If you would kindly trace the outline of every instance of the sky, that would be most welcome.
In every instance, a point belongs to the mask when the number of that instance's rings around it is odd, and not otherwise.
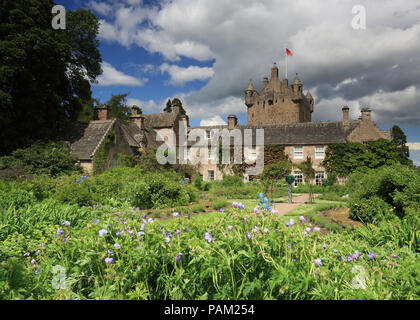
[[[99,35],[103,74],[98,79],[98,83],[92,86],[93,96],[105,103],[113,94],[128,93],[128,105],[139,105],[145,113],[162,112],[167,100],[179,97],[189,116],[191,125],[225,124],[229,114],[237,115],[239,124],[246,124],[246,107],[244,103],[244,91],[251,79],[257,90],[261,90],[263,77],[269,76],[272,65],[276,61],[281,79],[285,76],[285,48],[289,48],[293,55],[287,59],[289,84],[297,72],[303,84],[304,92],[310,91],[315,101],[312,121],[338,121],[342,119],[341,107],[350,106],[350,119],[358,119],[362,107],[372,108],[372,120],[382,129],[388,129],[395,125],[401,126],[409,142],[420,142],[420,0],[296,0],[292,1],[274,0],[163,0],[159,1],[133,0],[55,0],[69,10],[83,8],[90,9],[99,19],[101,25]],[[420,146],[412,145],[412,158],[420,165]]]

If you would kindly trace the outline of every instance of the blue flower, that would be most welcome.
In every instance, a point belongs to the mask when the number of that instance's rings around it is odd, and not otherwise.
[[[356,259],[354,260],[358,260],[359,256],[359,252],[357,251],[355,251],[355,255],[353,257]]]
[[[340,257],[339,255],[338,260],[341,261],[343,260],[341,255]]]
[[[37,266],[35,269],[35,274],[38,274],[39,272],[39,268]]]
[[[109,250],[107,250],[108,255],[113,256],[113,252]]]
[[[248,231],[247,236],[248,240],[251,240],[251,235]]]
[[[65,221],[61,224],[65,226],[70,226],[70,222],[69,221]]]
[[[114,262],[113,258],[107,257],[109,258],[105,258],[104,260],[107,266],[110,264],[114,264]]]
[[[314,260],[314,264],[317,266],[322,266],[323,265],[321,259],[318,258]]]
[[[232,231],[233,227],[230,225],[227,227],[228,231]]]
[[[177,261],[181,260],[183,254],[182,253],[178,253],[175,257],[176,262]]]
[[[105,229],[101,229],[99,232],[99,236],[101,237],[105,235],[105,233],[106,235],[108,231]]]
[[[347,261],[352,261],[353,260],[353,256],[349,254],[348,256],[347,254]]]
[[[30,265],[35,265],[36,264],[36,260],[34,259],[32,259],[30,263],[32,264]]]
[[[64,233],[64,231],[59,228],[58,228],[56,233],[56,237],[58,237]]]
[[[205,233],[204,236],[204,237],[208,242],[208,243],[212,242],[212,237],[209,233]]]
[[[337,253],[339,251],[335,248],[333,248],[334,253]]]
[[[289,222],[286,221],[285,223],[286,227],[289,227],[290,226]]]
[[[224,213],[224,208],[220,208],[220,212],[223,213]]]
[[[40,250],[37,250],[35,254],[36,254],[37,257],[40,253]]]
[[[94,223],[99,223],[99,220],[97,219],[95,219],[91,222]]]
[[[120,249],[122,247],[117,243],[115,243],[114,246],[116,249]]]
[[[374,257],[374,255],[372,251],[370,251],[369,256],[368,254],[369,259],[373,259]]]
[[[396,259],[399,257],[395,254],[391,254],[391,257],[395,259]]]
[[[30,253],[25,253],[24,255],[25,257],[29,257],[30,255]]]
[[[263,233],[268,234],[269,232],[270,231],[266,228],[264,228]]]
[[[263,196],[263,193],[260,193],[258,194],[259,198],[263,198],[264,194]]]
[[[255,233],[259,232],[258,231],[258,227],[256,226],[254,226],[253,231]]]
[[[145,233],[141,231],[137,233],[139,234],[137,235],[141,236],[145,235]]]
[[[177,228],[176,233],[177,235],[181,233],[182,232],[178,229]]]
[[[319,227],[315,227],[314,226],[313,231],[320,231],[320,228]]]

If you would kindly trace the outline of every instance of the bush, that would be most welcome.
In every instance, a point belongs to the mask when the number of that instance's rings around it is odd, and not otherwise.
[[[220,185],[227,186],[242,186],[243,184],[242,178],[238,176],[230,176],[224,175],[223,178],[223,180],[219,182]]]
[[[363,221],[361,222],[371,223],[382,220],[391,208],[385,201],[377,196],[375,196],[365,199],[352,199],[350,202],[350,208],[351,208],[349,216],[353,219]]]
[[[76,204],[80,206],[90,206],[97,203],[101,202],[101,200],[95,193],[90,190],[90,181],[87,179],[81,180],[77,182],[80,178],[80,176],[71,176],[63,178],[61,181],[59,181],[55,191],[54,198],[63,203]]]
[[[202,187],[203,181],[200,175],[199,176],[198,173],[194,179],[194,185],[198,190],[202,190]]]
[[[76,165],[77,157],[70,153],[68,146],[63,143],[52,142],[46,143],[38,142],[27,148],[18,149],[12,152],[11,156],[0,157],[0,169],[21,168],[26,172],[32,174],[45,174],[53,176],[64,174],[69,174],[77,172],[81,173],[82,169]]]
[[[224,207],[228,205],[228,202],[225,200],[215,200],[217,201],[213,201],[212,206],[211,204],[212,209],[217,210],[219,210]]]
[[[347,189],[351,191],[350,206],[350,214],[354,217],[359,217],[364,221],[372,221],[376,219],[372,214],[379,213],[378,220],[385,207],[402,219],[410,210],[420,210],[419,202],[420,186],[420,175],[409,167],[401,165],[395,165],[393,166],[388,166],[373,170],[368,173],[363,175],[359,173],[351,176],[347,184]],[[371,206],[378,205],[379,207],[371,212],[362,213],[363,208]],[[375,199],[371,201],[366,201],[372,198]],[[363,219],[366,215],[367,219]]]

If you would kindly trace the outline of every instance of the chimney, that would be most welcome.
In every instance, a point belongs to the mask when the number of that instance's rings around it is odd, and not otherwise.
[[[94,120],[108,120],[112,119],[111,109],[106,105],[101,105],[94,108]]]
[[[289,79],[285,78],[283,80],[283,86],[284,88],[288,88],[288,80]]]
[[[234,115],[229,115],[228,118],[228,129],[231,130],[237,125],[237,117]]]
[[[350,122],[349,121],[349,108],[348,106],[344,106],[342,109],[343,115],[343,125],[345,126],[349,126]]]
[[[173,112],[176,114],[180,114],[181,103],[179,99],[176,98],[172,100],[172,104]]]
[[[144,127],[144,116],[138,112],[139,108],[137,106],[133,106],[131,109],[132,111],[130,116],[130,120],[136,124],[140,129],[143,129]]]
[[[186,115],[180,115],[179,120],[181,122],[183,122],[185,127],[187,128],[189,125],[189,117]]]
[[[362,122],[371,122],[371,109],[370,109],[366,107],[367,108],[362,108],[361,111],[361,118]]]
[[[274,65],[271,70],[271,79],[278,79],[278,72],[279,70],[277,66],[276,67],[276,63],[274,63]]]

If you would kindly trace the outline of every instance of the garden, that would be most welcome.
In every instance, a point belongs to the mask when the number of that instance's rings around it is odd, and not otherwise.
[[[319,195],[310,203],[304,203],[282,215],[277,214],[276,205],[287,201],[287,185],[283,180],[275,182],[269,196],[263,183],[257,180],[246,184],[234,176],[218,182],[204,182],[197,178],[190,183],[174,170],[146,172],[139,167],[123,167],[110,169],[101,174],[86,176],[76,170],[59,175],[37,171],[24,178],[2,179],[0,185],[0,299],[338,299],[420,299],[419,273],[420,269],[418,238],[420,176],[415,170],[402,165],[394,165],[352,174],[345,186],[334,185],[312,186],[312,193]],[[358,223],[348,224],[330,218],[339,212],[345,212],[346,218]],[[300,185],[293,190],[295,195],[308,193],[308,185]]]

